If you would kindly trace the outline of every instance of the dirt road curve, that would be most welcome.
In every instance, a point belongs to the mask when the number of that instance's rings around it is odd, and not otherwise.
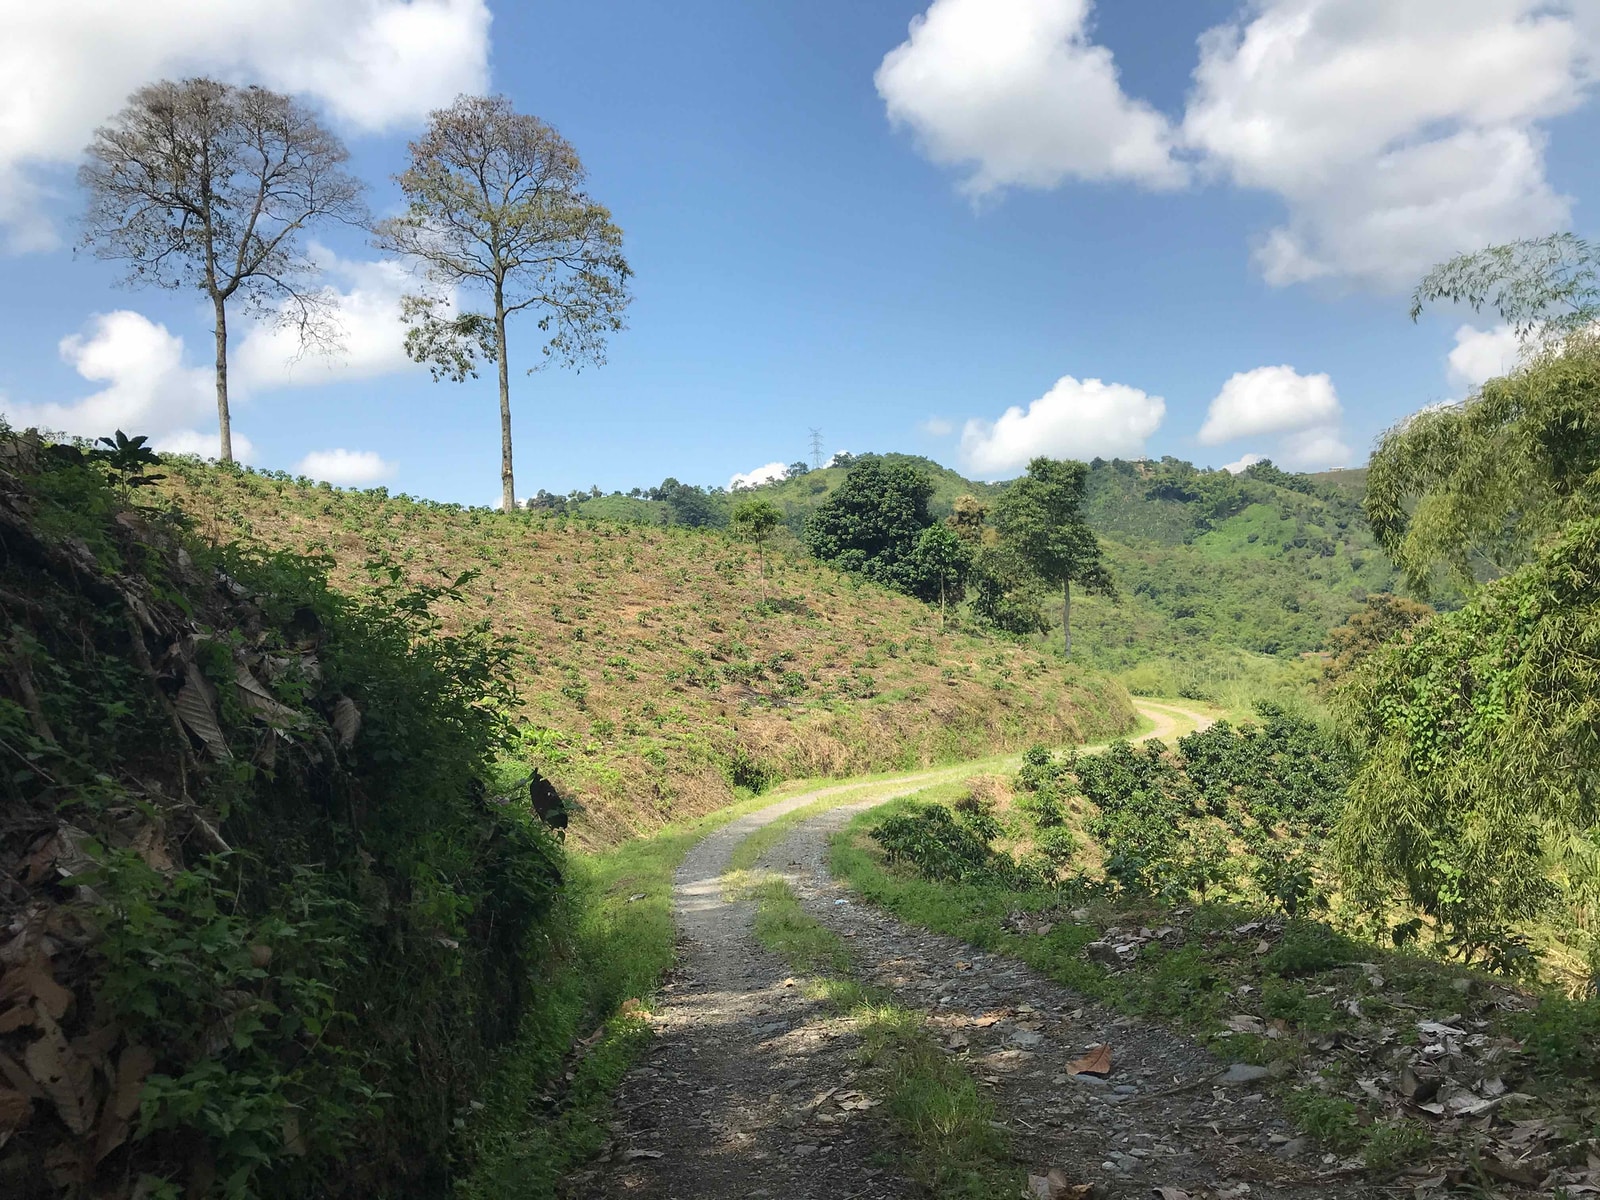
[[[1182,1188],[1196,1196],[1353,1197],[1368,1194],[1347,1181],[1327,1179],[1258,1082],[1210,1083],[1226,1066],[1186,1039],[1097,1008],[1018,963],[915,928],[855,902],[826,875],[826,840],[862,809],[977,770],[958,766],[855,785],[836,785],[790,798],[725,826],[692,849],[677,875],[675,906],[680,928],[680,965],[660,996],[652,1051],[624,1082],[609,1160],[568,1180],[567,1195],[590,1198],[632,1196],[682,1200],[882,1200],[923,1194],[896,1172],[896,1132],[881,1108],[857,1106],[856,1036],[850,1023],[807,1000],[784,966],[751,936],[752,905],[725,902],[722,881],[735,846],[759,828],[826,795],[845,803],[801,823],[758,864],[788,879],[808,911],[850,940],[863,978],[892,990],[900,1003],[927,1011],[932,1028],[959,1046],[971,1070],[992,1089],[1021,1163],[1040,1172],[1054,1165],[1112,1197],[1149,1196],[1157,1185]],[[1176,705],[1139,702],[1154,727],[1144,735],[1167,740],[1208,720]],[[1065,1064],[1093,1042],[1113,1045],[1115,1068],[1104,1084],[1066,1075]]]

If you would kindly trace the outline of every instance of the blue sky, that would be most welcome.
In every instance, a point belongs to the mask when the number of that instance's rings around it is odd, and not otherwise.
[[[119,288],[114,268],[74,251],[75,158],[93,125],[147,79],[202,71],[304,93],[347,139],[378,210],[393,209],[407,138],[456,91],[492,88],[556,125],[575,145],[625,233],[637,298],[603,368],[513,376],[518,492],[650,485],[668,474],[704,484],[809,454],[808,429],[822,428],[827,449],[916,451],[987,477],[1011,476],[1029,454],[1171,454],[1219,467],[1254,453],[1305,468],[1358,464],[1380,430],[1426,404],[1457,395],[1515,353],[1489,317],[1447,312],[1406,320],[1408,285],[1437,258],[1502,238],[1593,227],[1589,198],[1600,193],[1593,83],[1600,22],[1597,0],[1418,0],[1403,7],[1372,0],[1162,0],[1090,7],[1085,0],[945,0],[913,2],[482,4],[480,0],[241,0],[223,15],[203,5],[129,3],[116,20],[145,23],[140,38],[118,40],[83,0],[65,0],[0,52],[0,214],[7,319],[0,331],[0,407],[10,418],[95,434],[110,420],[178,446],[207,445],[210,320],[195,296]],[[355,235],[327,233],[322,256],[348,304],[348,358],[285,368],[282,341],[235,321],[236,424],[255,463],[473,504],[498,496],[498,419],[492,380],[436,385],[399,354],[398,275]],[[513,330],[513,365],[535,361],[537,330]]]

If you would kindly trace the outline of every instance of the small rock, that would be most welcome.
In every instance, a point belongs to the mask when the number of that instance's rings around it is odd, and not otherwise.
[[[1122,963],[1117,952],[1117,947],[1111,942],[1102,940],[1089,943],[1085,947],[1085,954],[1093,961],[1108,966],[1118,966]]]
[[[1269,1078],[1272,1073],[1268,1068],[1244,1063],[1234,1063],[1220,1076],[1219,1081],[1225,1084],[1240,1084],[1257,1082]]]
[[[1306,1153],[1310,1148],[1310,1139],[1303,1137],[1287,1140],[1276,1149],[1276,1153],[1285,1158],[1296,1158]]]
[[[1007,1040],[1010,1044],[1027,1049],[1036,1048],[1044,1042],[1044,1036],[1036,1031],[1024,1029],[1018,1029],[1013,1031]]]
[[[1132,1095],[1136,1094],[1138,1090],[1136,1086],[1127,1084],[1114,1086],[1114,1092],[1121,1095]]]

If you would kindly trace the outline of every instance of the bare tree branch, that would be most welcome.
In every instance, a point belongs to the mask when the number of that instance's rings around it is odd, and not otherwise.
[[[78,178],[89,195],[82,240],[100,258],[126,262],[129,285],[198,289],[212,301],[216,322],[216,373],[221,459],[232,461],[227,382],[227,305],[238,295],[250,310],[296,331],[301,349],[332,350],[340,343],[331,294],[319,281],[317,267],[300,246],[309,227],[327,221],[366,226],[364,186],[346,171],[347,149],[298,100],[260,88],[240,88],[204,78],[153,84],[139,90],[109,124],[96,131]]]
[[[585,172],[574,148],[542,120],[516,112],[505,97],[461,97],[449,108],[433,113],[427,133],[410,147],[412,164],[397,179],[409,202],[407,213],[377,226],[376,245],[415,260],[423,267],[429,287],[404,305],[407,354],[429,365],[436,379],[476,378],[479,360],[498,364],[501,411],[503,506],[514,507],[506,319],[522,311],[537,312],[539,329],[546,333],[542,362],[572,367],[604,363],[608,336],[625,328],[623,315],[631,299],[626,282],[633,274],[622,252],[622,233],[607,210],[583,191]],[[443,293],[464,288],[484,293],[490,311],[453,313],[441,301]]]

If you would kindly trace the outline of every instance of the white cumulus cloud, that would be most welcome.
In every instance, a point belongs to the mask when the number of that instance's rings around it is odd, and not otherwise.
[[[787,477],[787,465],[780,462],[773,462],[755,468],[749,472],[733,474],[729,484],[730,489],[753,487],[760,484],[782,480]]]
[[[1291,431],[1338,422],[1341,410],[1332,379],[1326,374],[1302,375],[1289,365],[1260,367],[1233,375],[1210,404],[1207,418],[1198,435],[1202,444],[1213,445],[1249,436]]]
[[[874,80],[893,124],[910,128],[925,154],[936,163],[968,168],[963,190],[978,197],[1012,185],[1050,188],[1070,178],[1089,180],[1129,179],[1154,187],[1180,186],[1187,170],[1172,157],[1170,122],[1148,105],[1123,93],[1111,52],[1088,36],[1092,0],[935,0],[925,13],[912,20],[907,40],[884,56]]]
[[[1455,345],[1447,357],[1447,373],[1452,385],[1469,389],[1480,386],[1489,379],[1505,374],[1516,366],[1519,356],[1520,342],[1514,330],[1505,323],[1485,331],[1468,324],[1463,324],[1454,334]]]
[[[1573,202],[1552,187],[1544,161],[1550,121],[1587,103],[1600,70],[1600,17],[1594,0],[1242,0],[1236,17],[1202,34],[1185,112],[1176,122],[1122,90],[1112,54],[1090,39],[1091,0],[935,0],[879,66],[875,79],[891,122],[911,128],[924,154],[937,163],[967,168],[963,189],[982,196],[1012,185],[1050,188],[1072,180],[1122,180],[1153,188],[1178,187],[1193,178],[1218,178],[1277,196],[1285,218],[1256,237],[1256,266],[1273,286],[1328,279],[1387,291],[1409,286],[1433,264],[1462,250],[1567,226]]]
[[[1243,438],[1280,435],[1272,457],[1281,465],[1297,468],[1319,468],[1342,464],[1352,453],[1341,440],[1339,427],[1342,411],[1335,387],[1328,374],[1302,375],[1289,365],[1260,367],[1232,375],[1212,401],[1198,437],[1203,445],[1215,445]],[[1242,468],[1262,457],[1248,454],[1227,469]]]
[[[1245,453],[1238,460],[1225,464],[1222,469],[1236,475],[1241,473],[1257,463],[1265,461],[1266,456],[1258,453]]]
[[[1275,455],[1277,465],[1298,470],[1321,470],[1352,465],[1353,451],[1345,442],[1338,426],[1326,425],[1293,432],[1282,437]]]
[[[927,435],[938,438],[949,436],[954,430],[954,423],[945,418],[934,416],[920,422],[918,428]]]
[[[374,484],[393,473],[396,464],[383,460],[376,451],[354,451],[342,448],[309,452],[296,466],[296,473],[341,486],[358,486]]]
[[[232,364],[240,380],[248,387],[263,390],[276,387],[313,386],[343,379],[361,379],[417,368],[405,355],[400,310],[401,296],[417,289],[419,280],[404,264],[391,260],[364,261],[344,259],[315,243],[309,249],[328,281],[325,291],[339,342],[326,353],[303,349],[293,327],[257,321],[232,353]]]
[[[58,345],[60,356],[87,382],[104,385],[89,395],[65,402],[23,403],[5,400],[6,417],[15,428],[31,426],[76,436],[101,437],[120,429],[130,435],[149,435],[152,445],[163,451],[216,456],[217,448],[214,371],[186,364],[184,339],[135,311],[120,310],[93,316],[84,332],[65,337]],[[233,437],[236,458],[249,458],[250,442],[235,430]]]
[[[1145,440],[1158,429],[1165,415],[1165,400],[1128,385],[1064,376],[1043,396],[1031,402],[1026,409],[1012,405],[994,422],[975,418],[966,421],[961,438],[961,455],[966,468],[981,477],[995,477],[1024,467],[1031,458],[1041,455],[1060,458],[1137,457],[1143,454]]]
[[[1241,186],[1277,192],[1287,206],[1287,221],[1264,235],[1257,247],[1258,266],[1273,285],[1335,276],[1384,289],[1408,286],[1434,263],[1464,249],[1564,226],[1571,201],[1555,193],[1545,176],[1543,121],[1579,107],[1594,77],[1595,24],[1575,19],[1593,0],[1254,0],[1237,20],[1203,34],[1195,83],[1183,124],[1183,141],[1214,169]]]
[[[460,93],[483,91],[487,87],[490,13],[484,0],[117,0],[4,0],[0,7],[5,36],[0,42],[0,230],[12,251],[47,248],[58,236],[44,210],[54,188],[47,171],[74,163],[95,127],[119,109],[133,90],[159,78],[207,74],[305,95],[323,104],[337,122],[354,131],[376,131],[415,121]]]

